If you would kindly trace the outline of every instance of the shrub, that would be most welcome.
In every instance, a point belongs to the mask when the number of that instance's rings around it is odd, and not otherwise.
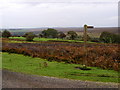
[[[50,28],[49,28],[46,30],[42,31],[42,35],[47,38],[57,38],[58,36],[58,31],[54,29]]]
[[[120,34],[116,34],[108,32],[102,32],[99,39],[101,39],[99,40],[105,43],[120,43]]]
[[[10,32],[6,30],[5,29],[2,33],[2,37],[7,38],[11,37],[12,36]]]
[[[26,40],[27,41],[33,41],[33,40],[35,36],[32,32],[27,33],[25,34]]]
[[[76,39],[78,35],[77,34],[75,31],[68,31],[67,34],[70,38],[71,40],[75,40],[75,37]]]
[[[58,37],[58,38],[62,38],[62,39],[66,37],[66,36],[63,32],[59,32]]]
[[[89,41],[94,42],[100,42],[99,38],[91,38],[91,40]]]

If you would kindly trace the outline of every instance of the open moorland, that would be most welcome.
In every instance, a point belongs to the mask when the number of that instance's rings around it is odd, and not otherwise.
[[[34,57],[38,57],[48,59],[50,61],[56,61],[60,62],[63,61],[67,63],[84,64],[90,66],[100,67],[104,69],[110,69],[119,70],[118,65],[119,65],[120,55],[120,50],[118,48],[118,44],[95,44],[97,43],[90,44],[90,42],[87,46],[87,56],[85,57],[84,47],[82,43],[76,43],[58,42],[51,42],[47,41],[49,42],[30,43],[3,43],[3,47],[2,51],[4,52],[15,53],[22,54]],[[86,62],[85,60],[86,57]]]
[[[118,44],[114,44],[94,43],[88,43],[87,46],[87,56],[85,57],[84,47],[82,42],[64,42],[44,41],[27,41],[19,39],[3,39],[3,46],[2,50],[3,54],[3,69],[11,70],[17,72],[21,72],[29,74],[39,75],[46,76],[50,76],[62,78],[67,78],[71,79],[84,80],[96,81],[103,82],[114,82],[118,83],[118,76],[120,55],[120,50],[118,50]],[[81,66],[86,65],[88,69],[89,70],[83,70],[79,67],[83,67]],[[18,54],[22,54],[23,55],[18,55]],[[3,53],[6,52],[8,53]]]
[[[13,35],[13,31],[12,33],[11,31],[12,35],[8,31],[4,31],[2,39],[2,43],[3,61],[3,69],[5,70],[9,70],[15,72],[20,72],[22,73],[35,75],[46,76],[54,77],[63,78],[73,79],[86,81],[86,80],[90,81],[103,82],[112,82],[117,83],[119,82],[119,78],[118,73],[120,70],[119,65],[120,67],[120,53],[118,41],[118,39],[116,43],[116,38],[120,38],[115,34],[107,32],[103,33],[104,37],[103,35],[102,42],[100,36],[97,34],[101,34],[102,30],[99,32],[89,31],[88,33],[91,38],[92,34],[94,34],[94,37],[98,37],[94,39],[98,40],[96,41],[92,41],[94,40],[88,38],[88,40],[86,44],[86,49],[83,37],[76,37],[78,33],[83,35],[83,31],[74,32],[73,30],[71,34],[71,32],[58,33],[59,37],[56,37],[55,34],[51,34],[57,31],[54,29],[48,29],[37,35],[35,36],[33,32],[26,33],[23,35],[17,37]],[[59,36],[62,35],[66,37],[62,38]],[[91,37],[90,35],[92,32]],[[114,33],[116,33],[115,30]],[[53,37],[50,36],[52,35]],[[114,36],[115,38],[112,37]]]

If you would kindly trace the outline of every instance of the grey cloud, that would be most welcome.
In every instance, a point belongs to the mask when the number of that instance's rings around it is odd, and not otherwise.
[[[95,0],[90,1],[92,2],[84,2],[82,3],[82,0],[70,0],[68,3],[68,0],[65,1],[61,0],[43,0],[45,1],[39,0],[40,1],[35,0],[36,1],[32,2],[33,0],[28,2],[24,0],[23,2],[13,2],[17,5],[15,7],[7,8],[5,9],[3,19],[3,27],[37,27],[50,26],[52,27],[57,26],[59,27],[64,26],[62,27],[71,26],[81,26],[86,23],[87,24],[91,24],[97,26],[117,26],[117,22],[115,18],[113,18],[111,17],[117,16],[117,3],[112,3],[113,0],[108,1],[108,0],[105,2],[102,0],[101,1],[101,4],[100,1],[100,0],[98,0],[99,2],[95,2]],[[81,3],[77,3],[77,2],[81,2]],[[55,1],[57,2],[54,2]],[[22,8],[19,8],[20,7]],[[113,19],[110,19],[111,18]]]

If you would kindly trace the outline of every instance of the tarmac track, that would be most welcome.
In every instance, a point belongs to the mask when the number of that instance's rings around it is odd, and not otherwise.
[[[5,88],[118,88],[118,84],[116,83],[107,83],[97,82],[87,81],[75,80],[63,79],[52,77],[43,76],[31,75],[24,74],[22,73],[14,72],[6,70],[2,70],[2,87]]]

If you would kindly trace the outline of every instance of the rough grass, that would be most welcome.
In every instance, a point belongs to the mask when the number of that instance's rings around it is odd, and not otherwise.
[[[2,53],[0,51],[0,71],[2,68]]]
[[[8,37],[11,39],[16,39],[25,40],[25,38],[23,37]]]
[[[85,71],[79,69],[75,69],[75,67],[80,66],[82,65],[70,64],[66,64],[62,62],[60,63],[53,61],[54,62],[50,62],[44,59],[28,57],[29,56],[25,56],[18,54],[12,54],[4,53],[2,54],[3,58],[2,63],[3,64],[2,68],[5,69],[11,70],[16,72],[20,72],[30,74],[36,75],[49,76],[57,77],[62,78],[74,79],[81,80],[97,81],[102,82],[113,82],[118,83],[118,72],[113,70],[105,70],[95,67],[88,67],[92,69],[91,70]]]
[[[64,39],[52,38],[40,38],[36,37],[32,40],[35,41],[62,41],[75,42],[83,42],[85,41],[75,40],[68,40]],[[26,40],[26,38],[22,37],[8,37],[11,39],[15,39]],[[87,43],[95,43],[93,42],[87,41],[89,42]]]

